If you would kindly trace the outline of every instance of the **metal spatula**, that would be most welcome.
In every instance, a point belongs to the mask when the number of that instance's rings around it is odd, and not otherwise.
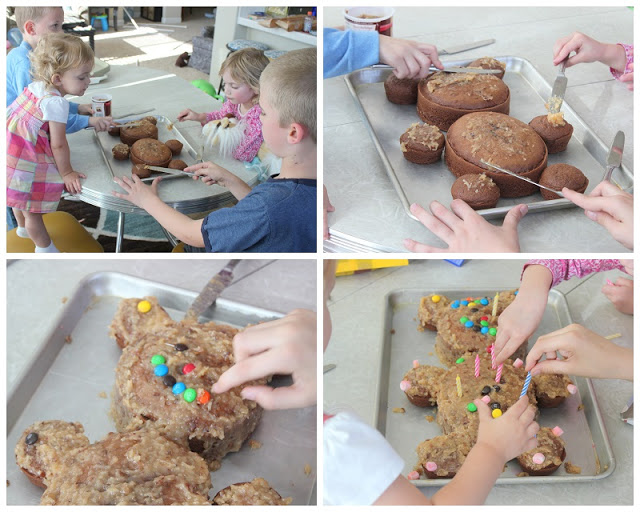
[[[563,193],[540,184],[528,178],[519,175],[513,172],[502,168],[494,164],[489,163],[481,159],[482,164],[500,172],[505,173],[539,187],[554,193],[560,196],[560,197],[564,197]]]
[[[233,270],[241,260],[233,259],[228,262],[226,266],[211,279],[205,286],[189,308],[185,315],[185,319],[192,319],[197,320],[202,313],[215,302],[224,289],[230,285],[233,279]]]

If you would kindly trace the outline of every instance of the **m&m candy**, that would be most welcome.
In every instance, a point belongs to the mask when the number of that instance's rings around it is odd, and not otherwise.
[[[140,313],[146,313],[150,311],[151,309],[151,303],[146,300],[142,300],[137,304],[137,308]]]

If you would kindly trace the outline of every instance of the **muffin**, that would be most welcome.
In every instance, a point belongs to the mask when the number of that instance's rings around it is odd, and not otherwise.
[[[127,144],[119,143],[112,148],[112,152],[114,159],[119,160],[128,160],[129,158],[130,149]]]
[[[418,85],[421,79],[415,79],[411,78],[401,79],[397,77],[394,73],[390,73],[389,77],[384,82],[384,88],[388,101],[398,104],[416,104],[418,95]]]
[[[546,427],[542,427],[537,434],[537,447],[518,456],[517,460],[524,471],[530,475],[539,476],[549,475],[556,471],[566,457],[565,442],[553,433],[553,429]]]
[[[532,382],[535,387],[535,393],[540,407],[545,408],[555,408],[562,404],[570,394],[569,388],[572,384],[571,380],[566,375],[554,374],[541,374],[532,378]]]
[[[120,130],[121,126],[119,123],[113,122],[113,126],[112,124],[108,129],[108,134],[114,136],[119,136],[120,134]]]
[[[547,148],[540,136],[527,124],[504,114],[492,112],[469,113],[452,124],[448,132],[445,144],[445,161],[450,171],[457,177],[470,173],[477,174],[484,173],[494,181],[500,190],[500,196],[508,198],[526,196],[534,193],[538,190],[537,186],[501,172],[490,170],[481,162],[483,160],[537,182],[547,163]]]
[[[406,159],[414,163],[423,164],[428,164],[436,162],[440,159],[444,146],[445,140],[444,136],[437,127],[427,124],[414,123],[408,130],[401,135],[400,140],[400,147],[403,154]]]
[[[145,178],[150,177],[152,173],[151,170],[146,168],[146,164],[137,164],[133,163],[131,173],[141,178]]]
[[[419,473],[429,479],[448,478],[453,478],[462,465],[472,447],[469,437],[463,434],[457,433],[454,434],[437,436],[431,439],[426,440],[419,444],[416,450],[418,455],[418,464],[415,469]]]
[[[154,124],[142,121],[144,122],[136,122],[136,124],[127,125],[127,124],[120,126],[120,139],[122,143],[132,146],[136,141],[147,138],[154,139],[158,139],[158,129]]]
[[[543,115],[535,117],[528,124],[538,133],[545,143],[548,149],[548,154],[554,154],[566,150],[568,144],[573,132],[573,126],[561,117],[556,121],[554,117],[550,122],[549,115]]]
[[[53,474],[66,464],[65,460],[77,450],[87,446],[91,443],[84,434],[84,430],[82,424],[55,420],[36,422],[27,428],[17,442],[15,449],[16,464],[34,485],[45,488],[50,484]]]
[[[185,162],[179,159],[174,159],[176,160],[172,160],[169,164],[168,167],[172,169],[183,170],[188,166]]]
[[[493,75],[501,79],[505,76],[506,64],[499,61],[491,57],[482,57],[471,62],[465,67],[474,68],[489,69],[500,70],[501,73]]]
[[[165,144],[171,151],[173,156],[177,156],[181,153],[183,146],[183,145],[180,141],[173,139],[166,141]]]
[[[545,169],[540,178],[539,183],[551,189],[561,191],[563,187],[582,193],[586,190],[589,181],[583,173],[577,168],[568,164],[553,164]],[[555,194],[545,189],[540,189],[540,193],[545,200],[559,199],[561,196]]]
[[[172,158],[171,150],[164,143],[152,138],[146,138],[137,141],[131,146],[130,153],[130,157],[133,163],[138,164],[144,164],[162,167],[167,167]]]
[[[495,76],[469,73],[453,73],[437,72],[420,81],[418,90],[417,113],[424,122],[435,125],[443,131],[447,131],[454,122],[466,114],[474,112],[499,112],[503,114],[509,114],[510,94],[509,89],[503,81]]]
[[[466,202],[469,206],[475,210],[490,208],[495,207],[500,197],[500,191],[498,187],[491,178],[487,177],[485,173],[479,174],[469,174],[458,177],[452,186],[451,193],[453,199],[460,199]]]
[[[435,406],[437,402],[437,390],[440,380],[446,371],[445,369],[427,365],[422,365],[411,369],[405,374],[401,383],[401,388],[405,393],[409,401],[414,405],[421,407],[426,407]]]
[[[261,478],[256,478],[250,482],[244,482],[231,485],[223,489],[216,494],[213,500],[213,505],[227,505],[232,506],[255,505],[264,505],[268,506],[281,505],[288,505],[293,501],[291,497],[283,499],[279,493],[273,489],[265,479]]]

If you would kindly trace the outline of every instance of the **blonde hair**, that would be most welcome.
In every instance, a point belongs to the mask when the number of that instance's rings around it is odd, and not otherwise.
[[[234,80],[248,85],[257,96],[259,92],[260,77],[263,71],[270,62],[262,50],[251,48],[246,48],[231,53],[223,63],[220,69],[220,75],[228,70]]]
[[[31,63],[31,72],[34,81],[41,81],[49,86],[53,85],[52,81],[53,75],[62,74],[69,70],[78,68],[83,65],[94,62],[94,53],[90,46],[77,37],[72,35],[61,33],[44,35],[29,56]]]
[[[317,120],[317,52],[315,48],[308,48],[288,52],[270,63],[262,74],[261,83],[263,88],[268,87],[270,104],[279,115],[280,126],[284,127],[291,123],[300,123],[308,129],[311,138],[316,144]]]
[[[52,10],[63,8],[59,6],[57,7],[15,7],[15,11],[14,14],[17,26],[22,33],[24,33],[24,26],[29,20],[36,22],[38,21]]]

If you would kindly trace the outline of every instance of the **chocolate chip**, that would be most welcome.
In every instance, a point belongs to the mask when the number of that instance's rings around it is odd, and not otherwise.
[[[493,402],[490,404],[490,408],[493,410],[497,409],[501,409],[501,407],[500,403],[497,402]]]
[[[480,332],[481,330],[481,326],[477,325],[475,325],[474,324],[473,329],[476,332]]]
[[[36,443],[38,441],[39,437],[37,433],[33,432],[31,433],[30,433],[26,436],[25,441],[27,445],[32,445]]]
[[[184,344],[180,343],[179,343],[174,346],[176,351],[186,351],[188,348],[188,346]]]
[[[485,386],[481,391],[482,396],[483,395],[487,395],[491,392],[491,388],[489,386]]]
[[[168,387],[171,387],[175,385],[176,384],[176,380],[172,375],[168,374],[163,377],[163,384]]]
[[[470,311],[473,312],[477,312],[479,311],[478,308],[471,308]]]
[[[493,389],[497,392],[499,392],[501,389],[499,385],[493,385]]]

